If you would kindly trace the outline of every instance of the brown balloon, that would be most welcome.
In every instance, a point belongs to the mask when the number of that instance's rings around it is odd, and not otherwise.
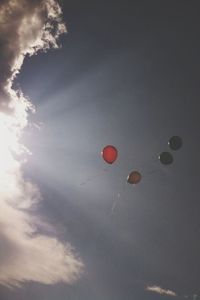
[[[136,171],[132,171],[128,176],[127,178],[127,182],[131,184],[137,184],[141,181],[142,177],[140,173],[141,172]]]

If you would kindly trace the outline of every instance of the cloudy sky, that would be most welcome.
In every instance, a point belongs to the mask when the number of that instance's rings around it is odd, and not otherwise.
[[[200,298],[199,281],[200,273],[199,262],[200,244],[199,195],[199,152],[200,146],[199,99],[200,89],[199,85],[200,51],[199,32],[200,24],[197,2],[180,0],[164,2],[156,1],[89,1],[71,0],[67,1],[45,0],[0,0],[0,7],[0,192],[0,300],[7,300],[67,300],[146,300],[189,299],[196,300]],[[171,151],[175,161],[169,166],[162,165],[158,159],[160,152],[169,150],[168,141],[174,134],[183,138],[183,147],[178,151]],[[116,145],[119,153],[117,161],[111,165],[106,164],[101,157],[101,149],[108,144]],[[137,185],[133,186],[126,183],[127,174],[136,169],[142,173],[142,181]]]

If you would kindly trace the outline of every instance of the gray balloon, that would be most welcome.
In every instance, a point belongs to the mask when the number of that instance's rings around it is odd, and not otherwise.
[[[167,165],[172,164],[173,162],[173,157],[171,153],[169,152],[163,152],[159,155],[159,159],[162,164]]]
[[[183,143],[181,137],[177,136],[173,136],[169,139],[168,143],[169,147],[173,150],[175,150],[175,151],[180,149],[181,148]]]

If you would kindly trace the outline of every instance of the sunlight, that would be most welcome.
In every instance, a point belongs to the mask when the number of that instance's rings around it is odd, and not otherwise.
[[[18,154],[22,153],[23,149],[22,145],[20,145],[19,140],[20,134],[19,129],[20,128],[16,126],[16,122],[14,122],[14,118],[5,114],[1,113],[0,116],[0,138],[2,142],[0,146],[0,166],[1,164],[0,172],[0,176],[4,175],[4,177],[7,172],[13,171],[12,170],[15,166],[16,162],[13,156],[14,154]]]

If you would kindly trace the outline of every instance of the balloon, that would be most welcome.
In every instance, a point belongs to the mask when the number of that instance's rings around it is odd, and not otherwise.
[[[127,178],[127,182],[131,184],[136,184],[140,182],[142,177],[140,173],[141,172],[136,171],[132,171],[128,176]]]
[[[104,160],[109,164],[111,164],[117,159],[118,153],[117,149],[113,146],[112,145],[108,145],[102,150],[101,154]]]
[[[169,141],[168,143],[169,147],[173,150],[179,150],[182,146],[183,143],[181,138],[178,136],[172,136]]]
[[[162,164],[168,165],[172,163],[173,161],[173,157],[171,153],[167,152],[163,152],[159,155],[159,159]]]

